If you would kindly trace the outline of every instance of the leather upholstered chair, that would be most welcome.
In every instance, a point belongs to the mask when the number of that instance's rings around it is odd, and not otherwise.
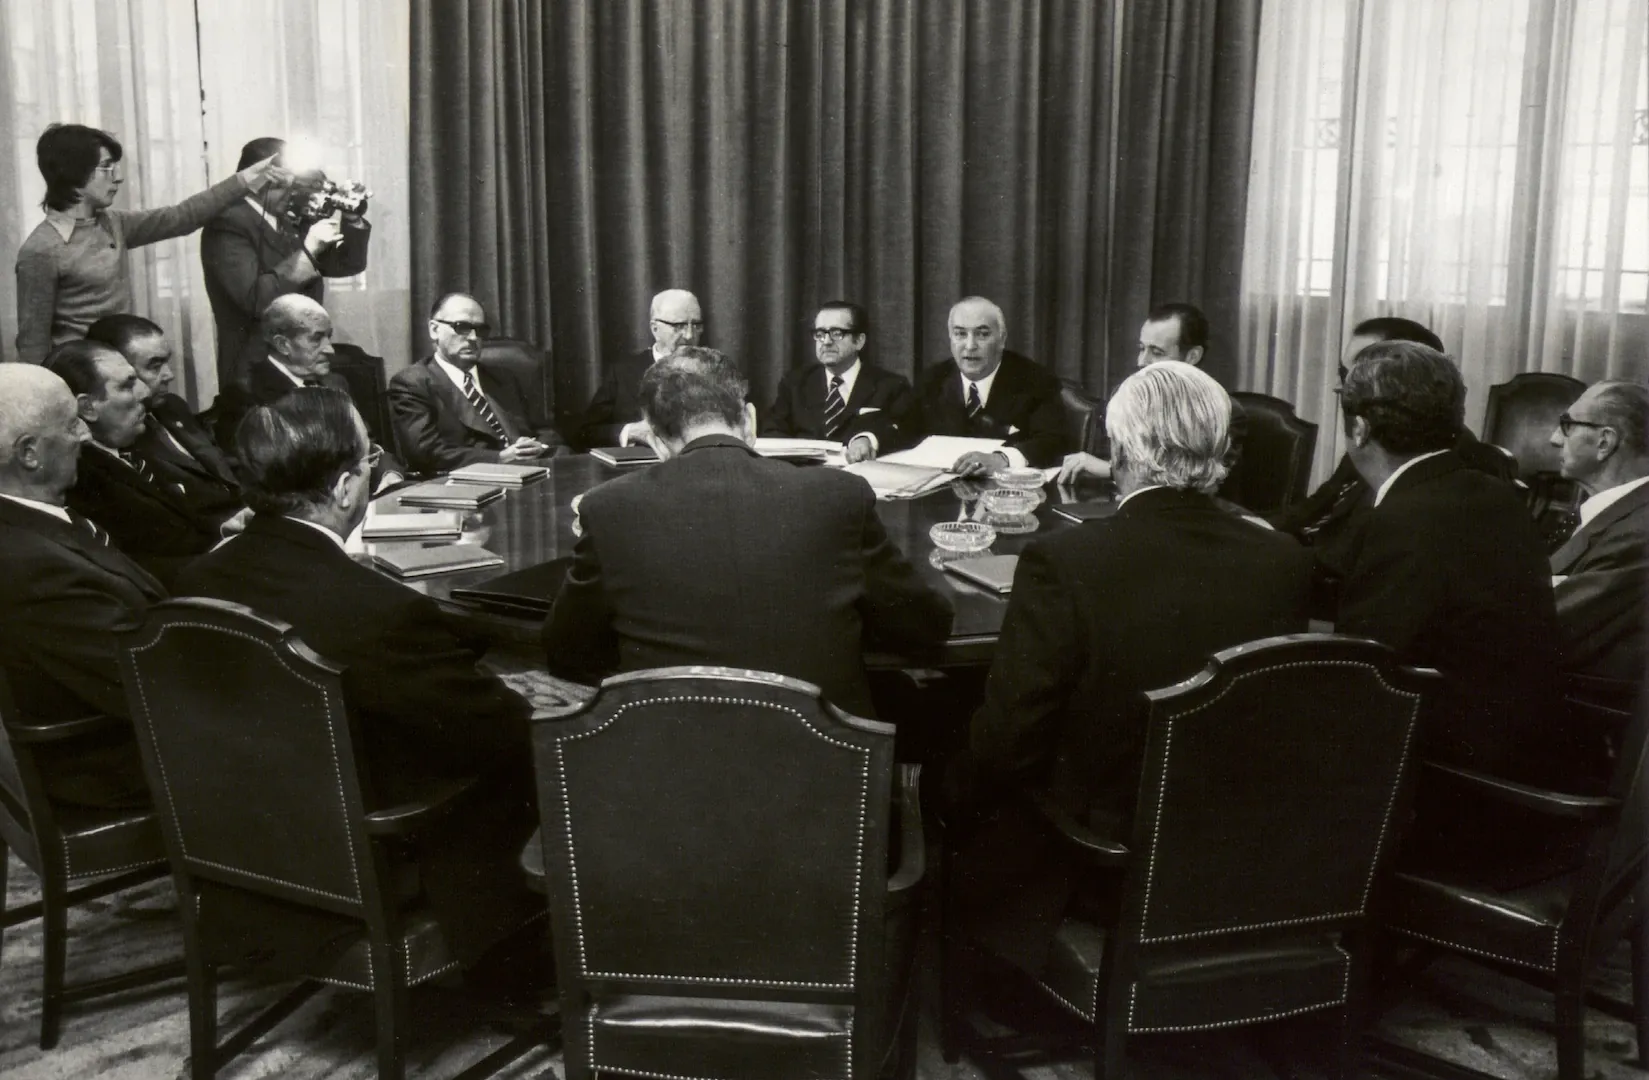
[[[594,1074],[738,1078],[871,1077],[888,1068],[912,1076],[916,1017],[911,990],[914,891],[923,869],[915,766],[901,766],[899,871],[888,877],[893,727],[843,714],[825,702],[816,687],[780,676],[708,666],[635,672],[609,678],[583,711],[535,725],[534,746],[568,1080],[587,1080]]]
[[[1508,449],[1517,459],[1520,477],[1528,483],[1541,474],[1556,474],[1558,470],[1557,450],[1548,443],[1559,417],[1584,391],[1585,383],[1571,377],[1555,373],[1525,372],[1514,376],[1508,382],[1492,386],[1489,391],[1482,433],[1483,441]]]
[[[1460,797],[1451,812],[1502,821],[1507,814],[1521,815],[1505,831],[1518,838],[1532,872],[1513,874],[1444,852],[1418,867],[1406,854],[1389,884],[1382,922],[1405,943],[1419,947],[1402,974],[1409,974],[1444,952],[1554,990],[1557,1074],[1559,1080],[1580,1080],[1585,1075],[1583,1015],[1587,1003],[1635,1024],[1639,1062],[1649,1061],[1649,804],[1648,707],[1639,699],[1633,713],[1623,713],[1593,696],[1594,687],[1571,687],[1570,706],[1576,722],[1592,722],[1599,737],[1618,741],[1610,787],[1605,795],[1589,796],[1540,789],[1452,767],[1428,765],[1422,775],[1427,785],[1444,785]],[[1590,976],[1624,936],[1631,941],[1633,1004],[1587,995]],[[1378,1053],[1407,1071],[1437,1072],[1435,1059],[1407,1047],[1382,1042]],[[1567,829],[1577,842],[1559,847],[1537,823],[1541,820]],[[1551,862],[1551,852],[1566,847],[1575,854],[1568,864]],[[1449,1061],[1448,1070],[1458,1075],[1473,1071]]]
[[[1102,456],[1105,443],[1103,402],[1089,395],[1078,385],[1068,380],[1062,380],[1061,399],[1064,410],[1068,453],[1079,451]]]
[[[361,414],[372,441],[387,447],[396,447],[394,428],[388,406],[387,383],[383,358],[370,355],[357,345],[339,342],[334,345],[332,371],[342,376],[348,386],[350,396]]]
[[[1319,426],[1296,416],[1293,405],[1281,399],[1260,393],[1236,391],[1229,396],[1247,412],[1247,429],[1242,446],[1242,455],[1221,490],[1223,495],[1254,513],[1263,516],[1273,515],[1305,497]]]
[[[1095,1077],[1111,1080],[1125,1076],[1125,1041],[1134,1034],[1196,1031],[1264,1022],[1319,1010],[1340,1010],[1342,1066],[1352,1075],[1366,997],[1366,933],[1376,879],[1397,844],[1411,753],[1424,704],[1435,691],[1436,674],[1400,667],[1394,651],[1375,642],[1341,636],[1309,634],[1266,639],[1217,653],[1204,671],[1187,681],[1142,695],[1145,724],[1143,769],[1131,839],[1125,844],[1095,834],[1044,797],[1032,797],[1032,808],[1078,867],[1114,875],[1116,919],[1107,926],[1068,913],[1058,926],[1044,970],[1024,972],[1065,1012],[1087,1025],[1083,1042],[1096,1048]],[[1067,1056],[1073,1048],[1025,1034],[983,1039],[969,1029],[959,990],[963,957],[1008,962],[962,932],[954,904],[955,837],[946,836],[942,968],[944,1051],[949,1061],[964,1047],[984,1059],[1013,1055],[1015,1067],[1032,1063],[1022,1055]]]
[[[549,369],[544,351],[528,341],[506,338],[490,338],[482,344],[480,363],[488,367],[509,372],[525,391],[524,397],[531,411],[527,419],[535,430],[558,427],[555,407],[553,382],[549,377]]]
[[[0,672],[0,931],[39,916],[43,925],[43,991],[39,1043],[42,1050],[54,1047],[58,1041],[63,1005],[181,975],[184,966],[178,960],[75,985],[65,983],[68,908],[166,875],[167,869],[159,827],[152,808],[105,809],[57,804],[48,796],[38,752],[127,722],[101,715],[60,722],[38,723],[17,713],[5,676]],[[8,848],[39,876],[41,900],[5,911]]]
[[[403,1075],[409,989],[456,970],[439,925],[391,848],[407,843],[453,808],[475,781],[433,783],[427,796],[369,813],[354,721],[343,702],[339,668],[308,649],[288,626],[236,604],[194,597],[157,603],[143,622],[118,631],[123,674],[177,889],[187,959],[192,1077],[206,1080],[325,984],[369,992],[375,1000],[379,1078],[397,1080]],[[305,980],[220,1044],[216,995],[219,967],[256,958],[225,916],[253,910],[260,929],[297,926],[301,956],[276,958],[284,971],[299,970]],[[532,1045],[519,1037],[497,1053],[516,1057]]]

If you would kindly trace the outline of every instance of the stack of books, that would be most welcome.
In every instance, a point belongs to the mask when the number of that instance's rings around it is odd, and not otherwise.
[[[453,471],[448,478],[457,482],[510,487],[521,487],[541,480],[548,475],[548,468],[536,465],[521,465],[506,463],[475,463]]]
[[[503,488],[495,484],[476,484],[446,481],[430,481],[400,490],[397,494],[400,504],[412,506],[424,506],[465,511],[474,511],[485,505],[502,497],[504,493]]]
[[[361,539],[369,541],[458,539],[462,530],[462,514],[455,512],[436,512],[432,513],[380,514],[368,517],[361,528]]]

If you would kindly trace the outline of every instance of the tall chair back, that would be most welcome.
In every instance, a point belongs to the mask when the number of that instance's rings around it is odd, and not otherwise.
[[[210,881],[362,919],[378,904],[363,821],[364,802],[354,755],[355,738],[339,680],[341,669],[309,650],[288,626],[237,604],[197,598],[162,602],[151,609],[146,622],[123,632],[121,663],[134,709],[134,722],[180,891],[191,891],[196,880]]]
[[[528,341],[506,338],[493,338],[482,343],[481,362],[489,367],[507,371],[527,391],[526,402],[530,410],[529,421],[535,428],[556,426],[555,390],[543,350]]]
[[[1265,394],[1237,391],[1229,396],[1246,411],[1247,427],[1240,458],[1220,493],[1256,514],[1272,515],[1305,498],[1319,427],[1296,416],[1292,403]]]
[[[1089,395],[1079,386],[1067,380],[1062,380],[1061,398],[1065,419],[1067,452],[1081,451],[1100,456],[1105,442],[1103,403],[1096,398]]]
[[[1540,474],[1556,474],[1559,470],[1557,450],[1548,442],[1559,417],[1585,390],[1584,382],[1561,374],[1525,371],[1514,376],[1508,382],[1492,386],[1489,391],[1482,433],[1483,441],[1508,449],[1517,459],[1520,477],[1527,482]]]
[[[740,1002],[786,1002],[786,1024],[815,1025],[814,1038],[767,1046],[750,1075],[788,1075],[803,1067],[860,1075],[882,970],[893,745],[890,726],[845,715],[824,702],[816,688],[781,676],[709,667],[659,669],[611,678],[582,713],[535,727],[534,745],[569,1078],[597,1069],[659,1071],[656,1040],[625,1036],[625,1016],[661,1018],[680,997],[699,998],[705,1011]],[[692,1051],[707,1075],[719,1075],[716,1046]],[[595,1031],[607,1050],[592,1062]]]
[[[371,355],[358,346],[347,343],[335,343],[331,369],[345,380],[351,398],[361,414],[371,439],[383,446],[395,447],[395,434],[388,403],[384,358]]]

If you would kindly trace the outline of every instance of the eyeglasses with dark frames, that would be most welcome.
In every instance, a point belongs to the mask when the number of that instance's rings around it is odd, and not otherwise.
[[[468,336],[473,334],[479,339],[485,340],[491,336],[491,326],[483,322],[473,322],[462,320],[449,320],[436,318],[431,321],[446,325],[457,334],[461,336]]]
[[[858,331],[854,329],[847,329],[835,327],[829,328],[815,328],[812,332],[813,339],[820,344],[828,341],[839,342],[848,337],[856,335]]]
[[[1558,417],[1557,423],[1562,436],[1566,438],[1570,435],[1574,427],[1583,427],[1595,429],[1609,428],[1611,425],[1576,419],[1565,412]]]
[[[705,325],[703,320],[672,321],[656,317],[653,321],[671,328],[679,332],[690,328],[701,331]]]

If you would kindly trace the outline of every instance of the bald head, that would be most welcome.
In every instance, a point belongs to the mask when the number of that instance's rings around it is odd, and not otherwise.
[[[304,295],[293,293],[278,297],[267,307],[260,319],[265,340],[272,343],[276,335],[289,335],[306,324],[317,319],[330,319],[325,310],[319,303]]]
[[[320,304],[302,294],[286,294],[274,300],[261,317],[262,333],[271,355],[300,376],[323,376],[330,372],[333,327],[329,315]]]
[[[654,295],[650,308],[650,328],[654,338],[656,355],[667,356],[678,347],[698,345],[704,326],[702,310],[698,300],[691,292],[679,289],[669,289]]]
[[[62,506],[65,493],[74,484],[80,445],[89,438],[88,430],[78,415],[76,398],[62,378],[44,368],[26,363],[0,364],[0,492]]]

